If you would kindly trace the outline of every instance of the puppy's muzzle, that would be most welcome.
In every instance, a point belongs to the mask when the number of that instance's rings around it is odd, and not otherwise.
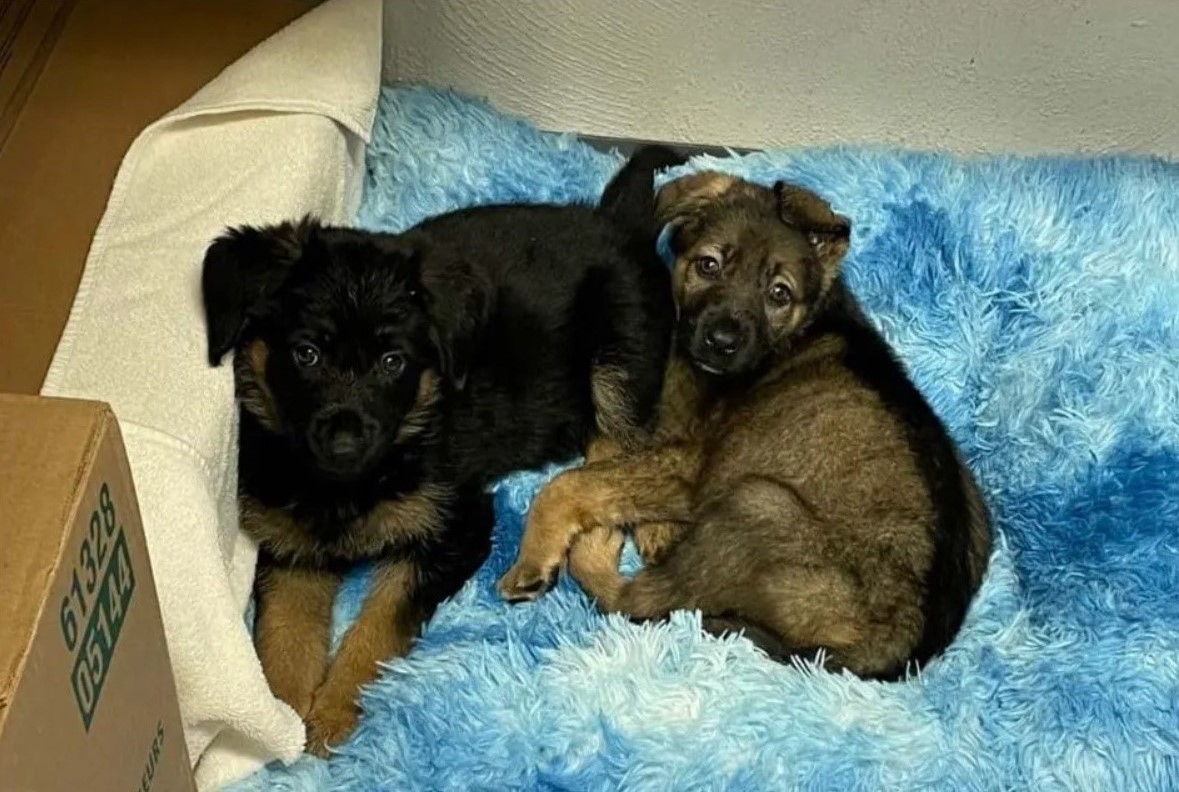
[[[376,420],[355,409],[344,407],[331,407],[320,412],[312,419],[309,429],[309,441],[313,452],[323,467],[331,472],[344,473],[360,468],[371,454],[380,428]]]
[[[690,352],[697,366],[707,372],[715,374],[726,373],[743,367],[754,343],[756,332],[752,319],[742,313],[721,310],[705,312],[697,321]]]
[[[702,337],[704,345],[711,353],[721,357],[729,357],[736,353],[744,343],[746,335],[740,323],[734,318],[730,316],[722,316],[704,327],[702,331]]]

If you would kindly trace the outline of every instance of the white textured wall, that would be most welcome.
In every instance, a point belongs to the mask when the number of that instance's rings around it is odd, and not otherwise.
[[[549,128],[606,136],[741,146],[794,145],[841,141],[868,141],[972,151],[1106,150],[1119,148],[1179,155],[1179,0],[644,0],[387,0],[386,78],[450,86],[486,97]]]

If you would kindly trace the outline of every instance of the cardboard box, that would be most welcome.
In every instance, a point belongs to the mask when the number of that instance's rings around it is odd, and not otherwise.
[[[96,402],[0,395],[0,790],[7,792],[139,791],[188,792],[195,789],[184,742],[175,688],[136,497],[118,426],[110,407]]]

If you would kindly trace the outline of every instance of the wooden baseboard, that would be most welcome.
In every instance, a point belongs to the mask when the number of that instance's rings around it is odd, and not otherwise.
[[[1,151],[39,74],[68,16],[75,0],[0,0],[0,149]]]

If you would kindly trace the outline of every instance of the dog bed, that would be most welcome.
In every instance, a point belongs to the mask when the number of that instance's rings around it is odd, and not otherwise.
[[[678,613],[667,624],[639,626],[600,614],[569,580],[536,604],[508,606],[492,587],[513,557],[531,496],[553,470],[519,473],[498,484],[494,552],[476,577],[437,613],[411,657],[394,661],[363,697],[364,723],[329,763],[308,756],[290,767],[272,767],[238,786],[243,790],[563,789],[941,790],[1163,790],[1179,788],[1179,166],[1147,158],[960,158],[868,148],[835,148],[694,160],[686,169],[719,168],[766,183],[782,177],[815,189],[854,221],[846,278],[958,441],[987,494],[1000,533],[985,584],[951,650],[903,683],[884,684],[772,663],[743,639],[704,637],[696,614]],[[450,93],[407,88],[384,90],[369,151],[362,224],[396,231],[436,213],[467,205],[503,201],[593,201],[621,160]],[[346,585],[337,605],[337,633],[357,610],[366,581],[360,573]]]

